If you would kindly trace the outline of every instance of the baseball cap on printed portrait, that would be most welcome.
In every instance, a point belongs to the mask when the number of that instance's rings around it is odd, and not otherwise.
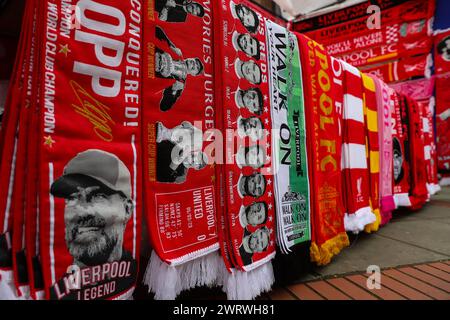
[[[64,170],[63,175],[52,184],[50,193],[56,197],[67,198],[75,193],[79,192],[78,187],[86,188],[96,186],[100,187],[101,191],[108,195],[119,193],[131,200],[131,177],[130,172],[124,163],[116,155],[100,150],[92,149],[80,153],[68,162]]]

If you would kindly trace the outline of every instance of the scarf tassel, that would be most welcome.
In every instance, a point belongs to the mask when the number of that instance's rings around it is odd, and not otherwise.
[[[349,240],[347,234],[343,232],[328,240],[326,242],[319,246],[314,242],[311,243],[310,252],[311,260],[316,263],[320,266],[326,265],[330,263],[333,256],[338,255],[343,248],[349,246]]]
[[[219,274],[219,269],[223,263],[218,252],[213,252],[201,257],[176,266],[172,266],[162,261],[157,254],[153,250],[144,277],[144,284],[149,287],[149,292],[154,292],[156,300],[174,300],[182,291],[192,289],[196,287],[203,286],[211,287],[218,284]]]
[[[273,268],[271,262],[268,262],[253,270],[246,272],[234,269],[231,274],[224,268],[222,268],[222,282],[223,290],[227,295],[228,300],[252,300],[261,295],[262,293],[270,291],[275,280],[274,277]]]

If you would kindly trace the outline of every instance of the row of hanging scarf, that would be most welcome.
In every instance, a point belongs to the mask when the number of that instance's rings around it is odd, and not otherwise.
[[[311,261],[325,266],[350,243],[347,232],[374,232],[390,220],[393,209],[403,205],[417,210],[428,200],[427,183],[431,183],[426,170],[436,155],[425,150],[432,138],[431,109],[389,88],[385,83],[328,54],[325,46],[276,22],[268,14],[247,1],[148,1],[132,0],[123,2],[80,0],[72,5],[62,0],[27,0],[19,48],[7,99],[1,134],[0,251],[0,297],[12,299],[130,299],[138,283],[138,272],[156,299],[174,299],[183,291],[200,286],[221,286],[229,299],[252,299],[269,290],[274,282],[273,260],[276,254],[293,255],[307,242]],[[153,250],[146,270],[139,270],[141,234],[145,223]]]

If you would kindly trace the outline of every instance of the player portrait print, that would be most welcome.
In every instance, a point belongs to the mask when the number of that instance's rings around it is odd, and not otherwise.
[[[256,253],[260,253],[266,251],[270,243],[270,231],[267,227],[263,227],[251,233],[245,227],[241,246],[240,244],[239,250],[240,256],[244,265],[249,265],[253,263],[253,255]]]
[[[437,50],[439,55],[441,56],[444,61],[449,62],[450,62],[450,36],[449,36],[445,38],[437,45]]]
[[[162,94],[162,98],[160,102],[160,111],[166,111],[170,110],[181,96],[186,86],[189,77],[194,77],[203,75],[204,67],[201,61],[198,57],[192,57],[184,58],[182,52],[168,37],[160,27],[156,27],[156,37],[161,41],[166,43],[173,53],[173,54],[160,49],[161,48],[156,48],[155,59],[155,73],[158,78],[170,79],[173,80],[173,84],[164,90]]]
[[[243,118],[245,117],[239,117],[237,121],[238,130],[238,134],[240,138],[243,138],[248,137],[254,142],[263,139],[265,131],[264,130],[264,126],[261,120],[257,117]]]
[[[236,156],[236,163],[240,169],[247,166],[254,168],[252,169],[257,169],[261,168],[265,165],[266,157],[266,151],[262,146],[258,145],[253,145],[251,146],[241,146],[238,150]]]
[[[402,180],[403,176],[403,163],[404,159],[403,158],[403,154],[400,141],[395,137],[394,136],[393,143],[393,170],[394,180],[397,184],[398,183]]]
[[[164,183],[176,183],[180,184],[186,182],[188,173],[190,169],[197,170],[201,170],[206,167],[208,160],[206,155],[202,152],[203,142],[203,138],[202,131],[191,124],[190,122],[184,121],[182,124],[171,129],[164,126],[161,122],[157,122],[156,126],[157,160],[157,181]]]
[[[253,60],[247,61],[243,61],[238,58],[235,61],[234,65],[236,74],[237,75],[239,79],[244,79],[254,85],[258,85],[261,84],[262,80],[262,73],[261,69],[256,62],[252,61]]]
[[[245,90],[241,89],[237,89],[235,93],[235,101],[236,105],[239,109],[244,108],[250,112],[256,115],[261,115],[263,112],[264,98],[260,89],[255,87]]]
[[[178,23],[186,22],[187,18],[190,16],[202,18],[205,14],[205,11],[203,7],[200,3],[194,1],[188,0],[155,0],[155,10],[158,14],[158,19],[165,22]]]
[[[258,172],[256,172],[248,176],[244,175],[241,175],[238,181],[237,188],[238,193],[241,198],[248,197],[259,198],[263,196],[266,190],[267,182],[265,176]]]
[[[232,42],[233,46],[236,51],[241,51],[251,58],[258,60],[260,59],[260,54],[261,50],[259,41],[251,35],[247,33],[242,34],[234,30],[232,37]]]
[[[234,19],[238,19],[248,32],[253,34],[257,32],[260,23],[259,20],[258,16],[255,11],[254,11],[248,7],[242,4],[237,4],[231,1],[230,3],[230,7],[232,15]]]
[[[123,239],[126,226],[132,214],[134,206],[131,195],[131,177],[130,172],[123,162],[113,154],[98,150],[89,150],[79,154],[70,160],[64,170],[64,174],[53,183],[50,191],[53,196],[65,199],[64,219],[65,225],[65,236],[66,244],[70,254],[73,258],[73,264],[81,267],[98,265],[119,260],[130,259],[131,254],[123,248]]]
[[[67,266],[67,273],[53,284],[50,290],[50,298],[60,300],[87,300],[108,298],[124,292],[132,286],[136,279],[137,265],[131,253],[124,246],[124,239],[128,222],[132,217],[135,203],[132,199],[132,183],[130,171],[121,159],[111,153],[96,149],[89,149],[74,156],[66,165],[62,175],[51,184],[50,192],[55,198],[64,199],[64,209],[65,241],[68,252],[72,258],[71,264]]]
[[[239,213],[239,217],[240,225],[244,228],[250,225],[254,227],[265,224],[268,218],[268,205],[264,202],[254,202],[247,206],[242,205]]]

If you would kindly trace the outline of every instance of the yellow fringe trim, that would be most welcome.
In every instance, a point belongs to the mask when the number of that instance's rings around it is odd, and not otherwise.
[[[373,211],[372,211],[376,217],[376,221],[371,224],[365,226],[365,227],[364,231],[367,233],[377,232],[381,223],[381,218],[380,211],[381,210],[377,209]]]
[[[311,261],[317,263],[317,265],[321,266],[329,264],[334,256],[340,253],[341,250],[349,245],[349,239],[347,233],[343,232],[335,236],[335,237],[328,240],[319,247],[315,242],[311,243],[310,251],[310,255]]]

